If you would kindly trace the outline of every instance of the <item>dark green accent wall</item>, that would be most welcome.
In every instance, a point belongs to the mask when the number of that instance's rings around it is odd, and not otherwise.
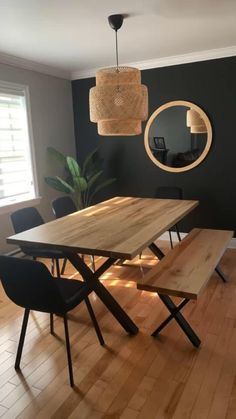
[[[118,179],[116,183],[99,195],[99,200],[116,195],[154,197],[156,188],[160,186],[181,186],[184,191],[184,198],[200,200],[200,207],[181,224],[181,231],[187,231],[193,226],[236,230],[236,101],[236,57],[221,59],[154,69],[142,71],[142,83],[147,85],[149,92],[149,115],[160,105],[173,100],[185,100],[190,101],[203,108],[209,117],[213,127],[213,145],[205,161],[199,166],[188,172],[174,174],[163,171],[153,164],[145,152],[143,141],[143,135],[132,137],[102,137],[97,134],[97,125],[89,121],[89,105],[88,100],[90,87],[95,86],[95,78],[72,81],[76,143],[78,159],[82,160],[87,153],[99,145],[101,154],[104,158],[105,176],[114,176]]]

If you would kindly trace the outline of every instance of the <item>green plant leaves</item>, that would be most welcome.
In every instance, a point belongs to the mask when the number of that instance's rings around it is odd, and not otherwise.
[[[73,184],[75,189],[80,193],[84,192],[87,188],[87,183],[86,179],[82,176],[80,175],[81,171],[79,166],[76,160],[73,158],[69,156],[66,159],[67,165],[69,169]]]
[[[102,175],[103,171],[101,169],[100,171],[96,173],[89,179],[87,183],[88,185],[88,189],[92,189],[91,188],[94,184],[95,182],[96,184],[97,179]]]
[[[52,147],[48,147],[47,150],[50,155],[61,163],[65,166],[66,164],[66,156],[65,156],[54,148]]]
[[[74,188],[70,187],[72,186],[70,185],[62,179],[60,177],[56,176],[57,177],[45,177],[45,181],[48,185],[54,189],[55,189],[64,193],[74,193]]]
[[[70,172],[72,177],[80,177],[80,168],[76,160],[73,158],[69,156],[65,158]]]
[[[83,192],[87,190],[87,182],[85,178],[83,177],[77,177],[73,178],[74,185],[75,187],[79,192]]]
[[[54,177],[45,177],[45,182],[51,187],[63,193],[69,194],[73,194],[73,197],[77,203],[79,209],[88,206],[97,192],[114,182],[115,178],[108,179],[98,184],[103,173],[101,169],[104,160],[99,156],[98,147],[90,153],[86,158],[82,166],[82,170],[77,162],[73,157],[64,155],[52,147],[48,147],[48,151],[50,155],[63,165],[66,171],[66,180],[64,180],[58,176]]]
[[[86,158],[82,167],[82,175],[85,176],[87,172],[91,171],[89,170],[88,170],[91,165],[93,165],[93,159],[96,155],[98,151],[98,148],[97,148],[91,152]]]

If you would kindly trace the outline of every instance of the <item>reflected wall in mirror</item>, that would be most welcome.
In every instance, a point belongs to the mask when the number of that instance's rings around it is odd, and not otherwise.
[[[155,164],[164,170],[172,172],[181,172],[189,170],[200,164],[206,156],[209,151],[212,141],[212,131],[211,124],[208,117],[202,109],[193,103],[185,101],[174,101],[165,104],[160,107],[152,114],[147,123],[144,136],[145,147],[148,155]]]

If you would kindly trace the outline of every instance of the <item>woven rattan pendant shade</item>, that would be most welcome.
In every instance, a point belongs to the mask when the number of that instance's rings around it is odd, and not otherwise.
[[[190,127],[194,125],[194,126],[201,125],[203,124],[203,120],[201,118],[199,114],[196,110],[192,109],[191,109],[187,111],[186,122],[187,127]]]
[[[207,128],[203,120],[197,111],[193,109],[191,109],[187,111],[186,121],[187,127],[190,127],[190,131],[192,135],[193,134],[207,133]]]
[[[205,124],[204,123],[201,125],[192,125],[190,129],[191,134],[198,134],[207,133],[207,128]]]
[[[139,70],[131,67],[113,67],[99,70],[96,75],[96,86],[90,89],[90,121],[98,123],[98,133],[101,135],[137,135],[142,132],[141,121],[147,120],[148,112],[148,95],[146,86],[141,84],[141,75]]]
[[[89,99],[90,111],[90,121],[97,123],[98,130],[98,134],[106,136],[125,136],[142,134],[142,126],[141,122],[147,119],[148,113],[148,94],[146,86],[141,84],[141,73],[137,68],[119,66],[118,57],[118,44],[117,31],[122,27],[124,16],[120,14],[108,16],[108,21],[111,28],[115,30],[116,50],[116,67],[107,68],[99,70],[96,75],[96,86],[90,89]]]

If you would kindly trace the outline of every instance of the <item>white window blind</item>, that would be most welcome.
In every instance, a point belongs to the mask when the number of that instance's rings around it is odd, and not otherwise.
[[[13,202],[17,202],[35,197],[35,189],[33,172],[32,167],[32,160],[29,137],[29,133],[27,116],[26,97],[24,89],[14,89],[2,87],[0,83],[0,205],[4,205]]]

